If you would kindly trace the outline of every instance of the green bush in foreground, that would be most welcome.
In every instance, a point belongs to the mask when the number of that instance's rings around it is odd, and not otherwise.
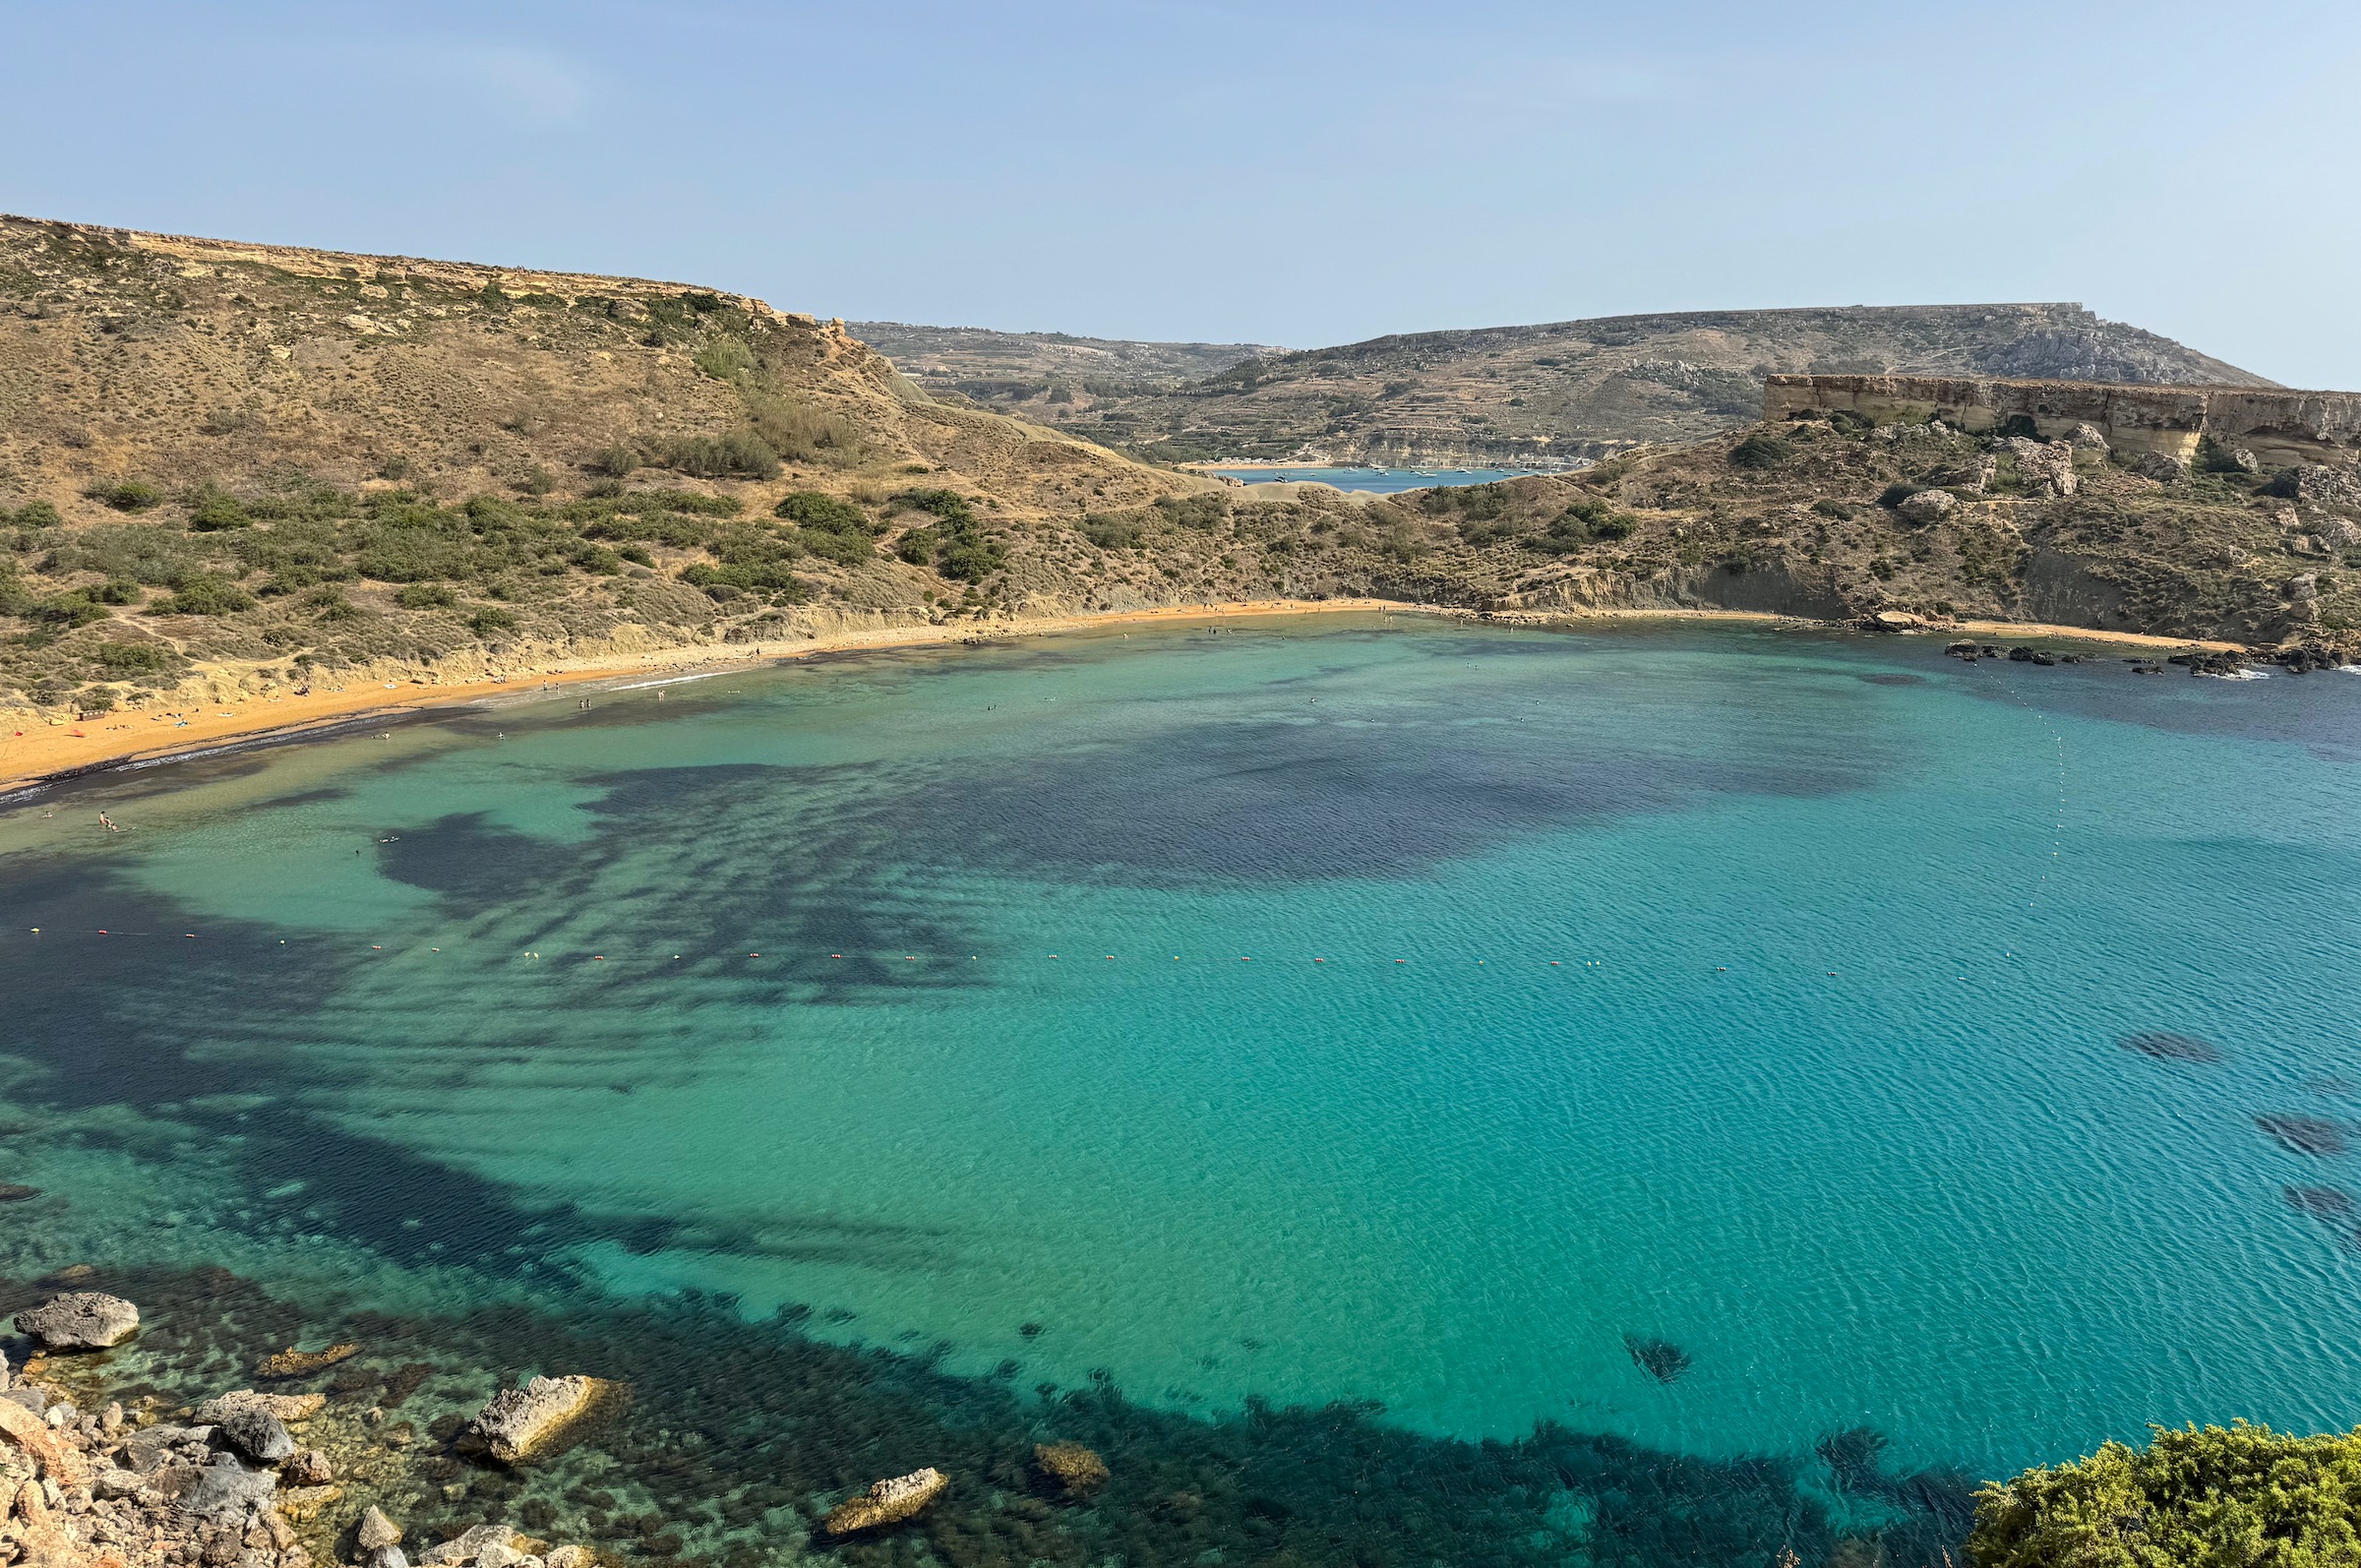
[[[2361,1560],[2361,1427],[2348,1434],[2296,1437],[2240,1422],[2228,1428],[2156,1429],[2145,1450],[2110,1442],[2086,1459],[2059,1467],[2038,1467],[1982,1489],[1968,1550],[1974,1568],[2350,1568]]]

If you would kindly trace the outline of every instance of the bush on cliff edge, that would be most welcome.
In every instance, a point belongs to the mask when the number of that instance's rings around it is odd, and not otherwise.
[[[2245,1568],[2322,1568],[2361,1563],[2361,1427],[2348,1434],[2297,1437],[2239,1422],[2230,1427],[2156,1428],[2145,1450],[2110,1441],[2089,1457],[2059,1467],[2038,1467],[1981,1489],[1968,1555],[1976,1568],[2156,1568],[2160,1565],[2240,1565]]]

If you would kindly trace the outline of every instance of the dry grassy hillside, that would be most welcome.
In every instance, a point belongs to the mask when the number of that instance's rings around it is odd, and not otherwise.
[[[780,644],[840,630],[1258,598],[1369,595],[1499,609],[1695,604],[1837,617],[1891,607],[2278,642],[2345,639],[2361,617],[2361,490],[2340,473],[2249,473],[2227,455],[2205,471],[2149,478],[2092,450],[2072,453],[2073,495],[2027,481],[2018,446],[1918,425],[1868,430],[1827,419],[1622,457],[1582,474],[1376,500],[1307,486],[1224,490],[997,414],[935,404],[838,326],[684,285],[255,247],[0,219],[0,706],[50,718],[125,705],[153,711],[332,682],[518,678],[555,660],[724,642]],[[1901,503],[1926,485],[1965,499],[1930,522]]]
[[[993,414],[937,404],[837,325],[688,285],[246,245],[0,217],[0,533],[1,702],[29,697],[51,707],[162,689],[195,664],[244,666],[251,680],[300,681],[316,666],[522,664],[543,653],[792,634],[849,624],[1085,607],[1103,599],[1076,525],[1088,511],[1200,489],[1203,482],[1146,468],[1095,446]]]

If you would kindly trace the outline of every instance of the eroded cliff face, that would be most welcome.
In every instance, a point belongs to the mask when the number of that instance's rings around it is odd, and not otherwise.
[[[2188,463],[2208,437],[2226,448],[2250,451],[2263,465],[2287,466],[2309,463],[2350,467],[2361,455],[2361,393],[2228,387],[2174,387],[1983,378],[1872,375],[1775,375],[1765,378],[1764,418],[1785,422],[1816,412],[1848,412],[1878,424],[1941,419],[1970,433],[1994,432],[2015,419],[2028,419],[2044,438],[2063,439],[2088,424],[2112,445]]]

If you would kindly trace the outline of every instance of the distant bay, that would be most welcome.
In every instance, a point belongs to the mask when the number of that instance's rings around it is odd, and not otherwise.
[[[1306,466],[1283,467],[1218,467],[1199,470],[1219,477],[1233,478],[1246,484],[1281,482],[1310,482],[1330,485],[1341,490],[1388,494],[1414,489],[1481,484],[1541,471],[1527,468],[1408,468]]]

